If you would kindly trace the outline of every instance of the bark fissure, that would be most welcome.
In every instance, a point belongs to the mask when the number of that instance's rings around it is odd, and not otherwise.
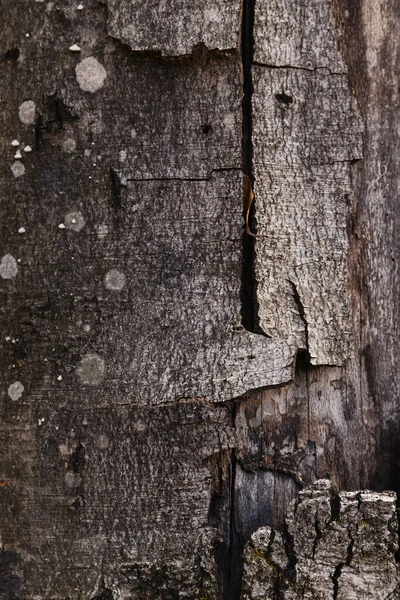
[[[343,567],[345,563],[339,563],[336,567],[334,572],[332,576],[333,586],[333,600],[337,600],[339,591],[339,579],[341,575]]]
[[[127,178],[126,181],[129,182],[166,182],[171,181],[194,182],[202,182],[209,181],[215,173],[228,172],[239,172],[242,170],[237,167],[220,167],[222,168],[212,169],[206,177],[155,177],[145,178],[141,177],[135,178]]]
[[[300,350],[306,355],[303,357],[308,363],[310,359],[309,350],[309,328],[308,323],[305,312],[304,306],[301,300],[296,284],[292,281],[288,280],[292,288],[292,294],[297,306],[300,318],[304,325],[304,348]]]
[[[224,587],[223,600],[239,600],[241,589],[242,567],[242,554],[243,550],[236,527],[235,511],[236,509],[235,497],[236,477],[236,470],[237,460],[235,451],[233,448],[231,457],[230,494],[230,520],[229,525],[230,529],[229,536],[229,548],[227,578],[226,584]]]
[[[113,208],[118,210],[121,208],[122,196],[121,192],[123,187],[124,187],[118,174],[111,166],[109,171],[110,183],[110,187],[111,203]]]
[[[258,61],[253,61],[253,64],[256,66],[262,67],[270,69],[283,69],[281,70],[290,69],[309,72],[313,73],[319,71],[328,71],[330,75],[345,76],[349,73],[338,71],[332,71],[329,67],[325,66],[317,66],[312,68],[302,67],[294,65],[287,64],[283,65],[276,65],[267,63],[263,63]]]
[[[243,114],[242,156],[243,172],[250,178],[252,186],[254,184],[253,165],[252,118],[252,96],[253,92],[252,73],[254,46],[254,39],[253,35],[255,0],[243,0],[242,17],[242,57],[243,79],[243,100],[242,104]],[[257,299],[257,281],[255,273],[255,238],[244,230],[243,238],[242,283],[241,289],[242,311],[242,324],[249,332],[265,335],[260,325],[259,310]],[[254,199],[250,207],[248,223],[252,231],[256,231],[255,212],[255,202]]]

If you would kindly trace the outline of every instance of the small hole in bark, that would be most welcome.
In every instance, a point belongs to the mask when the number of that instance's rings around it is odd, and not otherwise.
[[[69,465],[73,472],[77,473],[81,473],[84,469],[86,460],[85,457],[85,450],[82,444],[79,443],[70,457],[69,461]]]
[[[288,106],[293,103],[293,98],[290,96],[284,93],[279,93],[281,94],[275,94],[275,97],[279,103],[283,104],[287,106]]]
[[[85,502],[83,498],[84,497],[77,497],[73,503],[72,501],[71,507],[77,510],[85,506]]]
[[[13,61],[17,61],[19,58],[20,52],[19,48],[10,48],[4,55],[4,59],[6,60]]]
[[[212,131],[212,126],[209,124],[207,124],[202,127],[202,130],[205,135],[206,133],[206,135]]]

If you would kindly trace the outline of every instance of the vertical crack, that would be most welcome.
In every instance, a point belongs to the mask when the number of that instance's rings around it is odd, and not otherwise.
[[[339,579],[341,575],[343,567],[344,567],[345,563],[339,563],[336,567],[334,572],[333,575],[331,575],[333,583],[333,600],[337,600],[338,599],[339,587]]]
[[[242,15],[241,45],[243,77],[243,99],[242,103],[243,117],[242,146],[242,170],[250,179],[252,187],[254,182],[253,167],[252,120],[252,96],[253,92],[252,75],[252,69],[254,45],[253,33],[255,0],[243,0]],[[257,299],[257,282],[255,274],[255,238],[244,230],[243,238],[242,273],[241,297],[242,307],[241,314],[243,327],[251,332],[265,335],[260,326],[259,319],[259,309]],[[255,210],[253,201],[250,206],[249,221],[250,229],[255,232]]]
[[[305,354],[308,355],[308,362],[310,358],[309,351],[309,335],[308,324],[305,313],[304,306],[301,300],[296,284],[292,281],[288,280],[292,288],[292,294],[297,306],[300,318],[304,325],[304,343],[305,347],[302,349]]]
[[[110,166],[109,172],[110,182],[110,188],[111,204],[113,209],[117,210],[121,209],[122,203],[122,189],[123,185],[119,176],[117,172]]]
[[[229,532],[229,543],[228,564],[226,584],[224,586],[222,600],[239,600],[241,596],[243,565],[243,544],[236,526],[236,504],[235,500],[236,490],[236,482],[237,460],[235,448],[233,449],[231,456],[230,489],[230,509]],[[232,418],[234,426],[236,421],[236,406],[234,403],[232,411]]]

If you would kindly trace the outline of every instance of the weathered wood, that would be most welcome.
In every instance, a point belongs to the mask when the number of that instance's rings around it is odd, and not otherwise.
[[[288,506],[304,485],[328,474],[342,490],[399,488],[398,282],[396,278],[399,246],[395,209],[398,192],[397,136],[399,7],[390,0],[352,2],[345,0],[278,3],[274,1],[207,3],[114,1],[46,2],[0,0],[6,23],[0,41],[1,71],[0,242],[1,390],[0,507],[1,513],[0,598],[95,600],[191,598],[240,599],[242,549],[260,526],[288,526],[296,540],[297,579],[293,579],[293,556],[286,557],[284,530],[275,534],[274,561],[290,572],[290,582],[318,589],[319,574],[305,550],[310,523],[285,517]],[[243,246],[242,168],[249,174],[255,193],[255,257]],[[319,558],[334,569],[343,561],[347,527],[336,522],[340,540],[323,531],[325,549]],[[366,565],[352,557],[354,569],[343,565],[338,593],[366,600],[355,569]],[[353,510],[356,496],[341,494],[344,520]],[[245,330],[246,314],[253,314],[253,332]],[[386,494],[387,506],[393,514],[393,495]],[[324,580],[333,599],[330,572]]]
[[[336,27],[331,1],[312,0],[305,3],[300,0],[257,0],[255,4],[254,27],[254,61],[272,67],[287,67],[311,70],[318,68],[327,68],[330,72],[339,73],[347,72],[347,66],[339,50],[340,32]]]
[[[316,598],[320,600],[346,600],[362,598],[366,600],[383,600],[399,598],[400,584],[398,570],[394,558],[394,553],[398,546],[396,508],[396,497],[394,493],[352,492],[342,492],[338,494],[327,480],[318,480],[313,486],[300,492],[298,500],[292,502],[286,518],[286,527],[283,536],[269,527],[261,528],[253,534],[245,550],[243,600],[268,599],[277,597],[285,599]]]
[[[190,54],[196,46],[203,45],[210,49],[224,50],[237,48],[240,32],[240,15],[241,3],[237,0],[222,0],[193,3],[187,0],[173,0],[149,3],[136,0],[107,0],[109,12],[108,25],[109,34],[127,44],[134,51],[158,51],[165,55],[173,56]]]
[[[332,75],[329,68],[309,72],[282,61],[288,68],[274,68],[280,65],[280,60],[269,67],[253,66],[253,171],[255,179],[256,214],[259,238],[256,243],[256,272],[260,327],[269,335],[290,340],[296,348],[308,349],[312,364],[342,364],[349,354],[350,327],[347,285],[347,197],[351,190],[349,162],[361,158],[361,122],[354,112],[347,77],[340,75]],[[285,39],[279,29],[272,34],[268,29],[260,45],[262,49],[290,48],[297,38]],[[329,52],[329,28],[318,46],[322,55]],[[298,19],[295,5],[289,12],[289,18]],[[256,9],[256,30],[260,12],[266,5]],[[329,23],[329,5],[325,4],[326,19]],[[272,12],[267,21],[273,20]]]

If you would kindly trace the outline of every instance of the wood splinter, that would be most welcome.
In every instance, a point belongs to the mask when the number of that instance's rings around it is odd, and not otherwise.
[[[244,191],[243,195],[244,203],[245,225],[245,229],[247,234],[255,238],[263,237],[258,235],[251,232],[249,224],[249,217],[251,205],[254,199],[254,195],[252,190],[252,186],[250,177],[243,172]]]

